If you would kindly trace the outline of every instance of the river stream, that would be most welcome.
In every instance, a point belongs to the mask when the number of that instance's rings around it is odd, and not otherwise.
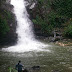
[[[72,51],[71,47],[63,47],[56,45],[52,44],[48,44],[51,46],[44,49],[46,50],[42,51],[32,51],[21,53],[10,52],[6,52],[0,51],[0,72],[8,72],[8,68],[10,67],[14,68],[18,61],[21,60],[23,65],[24,65],[24,68],[26,68],[31,72],[72,72],[72,71],[69,70],[71,70],[72,62]],[[34,66],[40,66],[40,69],[34,70],[31,68]]]

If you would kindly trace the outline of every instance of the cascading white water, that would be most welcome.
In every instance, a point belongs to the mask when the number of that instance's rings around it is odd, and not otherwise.
[[[18,34],[18,44],[20,44],[28,42],[34,38],[33,31],[32,33],[32,29],[31,26],[32,28],[32,23],[31,22],[28,18],[29,16],[26,10],[25,4],[27,3],[23,0],[11,0],[11,3],[14,7],[14,12],[16,16],[17,20],[17,23],[18,25],[16,33]]]
[[[16,16],[17,24],[17,28],[16,32],[18,35],[18,40],[17,45],[6,48],[1,49],[4,51],[13,52],[23,52],[35,50],[42,50],[40,49],[46,46],[46,45],[42,43],[37,41],[36,39],[35,41],[34,35],[32,31],[32,23],[28,17],[30,16],[28,15],[25,5],[26,7],[26,1],[22,0],[11,0],[11,3],[14,7],[14,11],[13,12]]]

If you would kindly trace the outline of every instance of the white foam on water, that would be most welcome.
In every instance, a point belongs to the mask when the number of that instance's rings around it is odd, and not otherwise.
[[[42,47],[43,48],[47,46],[49,45],[46,45],[36,40],[33,33],[32,27],[32,23],[30,19],[29,20],[29,16],[26,9],[26,1],[22,0],[11,0],[11,3],[14,7],[13,13],[15,14],[17,22],[17,26],[16,33],[18,34],[18,38],[17,45],[6,48],[1,49],[4,51],[13,52],[19,52],[23,53],[22,52],[32,51],[36,50],[34,51],[42,51]]]

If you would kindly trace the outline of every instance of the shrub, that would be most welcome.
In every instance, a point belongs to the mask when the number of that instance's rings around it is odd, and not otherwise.
[[[70,37],[72,37],[72,22],[70,22],[70,24],[66,27],[65,27],[64,31],[64,35]]]
[[[9,27],[7,23],[6,19],[2,18],[2,16],[0,16],[0,35],[2,35],[7,34],[5,33],[9,31]]]

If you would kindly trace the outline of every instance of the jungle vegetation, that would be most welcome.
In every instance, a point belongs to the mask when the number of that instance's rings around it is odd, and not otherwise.
[[[34,7],[34,11],[32,10],[31,9],[30,13],[32,16],[33,17],[32,20],[34,24],[35,25],[41,26],[40,27],[40,29],[43,34],[47,34],[48,35],[54,30],[58,28],[61,29],[63,29],[63,35],[67,37],[72,37],[72,0],[37,0],[37,4],[35,9]],[[12,20],[13,16],[12,18],[11,12],[5,9],[2,9],[1,6],[2,8],[2,4],[4,4],[5,0],[0,0],[0,35],[0,39],[6,35],[9,31],[10,29],[9,24],[9,20]]]
[[[34,12],[35,14],[32,13],[32,10],[31,12],[33,15],[32,14],[33,18],[32,20],[35,25],[40,25],[41,29],[41,30],[44,34],[47,33],[48,35],[54,30],[58,28],[61,29],[63,29],[63,36],[70,37],[72,37],[72,0],[37,0],[38,3],[35,11]]]

